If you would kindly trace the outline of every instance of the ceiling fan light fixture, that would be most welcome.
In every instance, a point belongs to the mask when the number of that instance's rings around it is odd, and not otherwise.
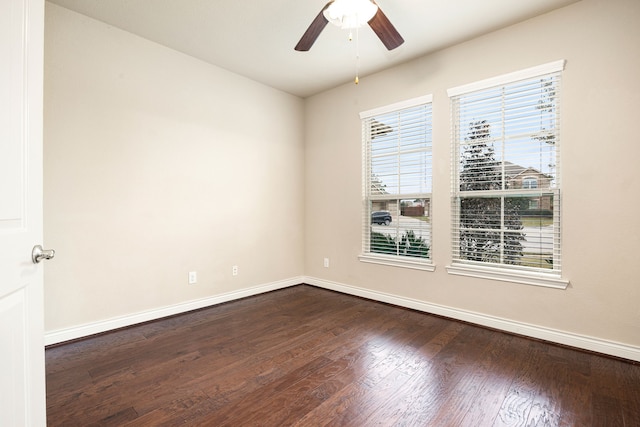
[[[368,23],[374,16],[378,10],[378,6],[370,0],[335,0],[324,10],[323,14],[328,21],[344,29],[353,29],[358,28]]]
[[[376,4],[374,0],[329,0],[311,23],[294,49],[301,52],[309,51],[326,25],[330,22],[344,29],[353,30],[367,24],[389,51],[403,44],[404,40],[385,14]],[[349,39],[352,40],[352,31],[349,31]],[[356,30],[356,38],[358,33]]]

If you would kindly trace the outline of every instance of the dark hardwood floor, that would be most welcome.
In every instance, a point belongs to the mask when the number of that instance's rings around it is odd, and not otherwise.
[[[48,426],[167,426],[186,425],[209,426],[361,426],[384,425],[415,426],[640,426],[640,365],[514,336],[451,320],[312,287],[301,285],[46,349]]]

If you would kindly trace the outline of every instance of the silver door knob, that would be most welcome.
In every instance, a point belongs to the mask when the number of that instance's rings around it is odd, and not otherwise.
[[[36,264],[43,260],[46,260],[54,258],[55,254],[55,250],[43,250],[42,246],[40,245],[35,245],[32,251],[32,260],[34,264]]]

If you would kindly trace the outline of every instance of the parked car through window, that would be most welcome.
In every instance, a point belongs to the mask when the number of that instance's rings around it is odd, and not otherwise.
[[[383,224],[388,226],[391,222],[392,218],[390,213],[386,211],[376,211],[371,213],[371,222],[377,224]]]

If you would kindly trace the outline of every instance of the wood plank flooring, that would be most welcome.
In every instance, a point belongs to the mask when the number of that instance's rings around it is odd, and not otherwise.
[[[640,426],[640,365],[531,340],[455,321],[308,286],[301,285],[46,349],[48,426],[375,426]]]

